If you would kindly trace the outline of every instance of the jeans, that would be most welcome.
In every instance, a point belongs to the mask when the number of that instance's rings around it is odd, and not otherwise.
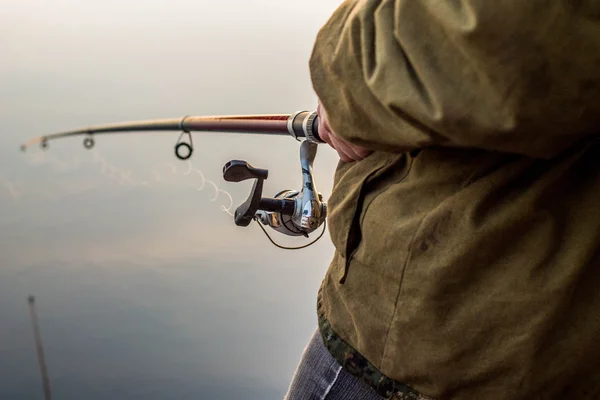
[[[299,365],[294,375],[284,400],[383,400],[371,387],[361,380],[345,371],[341,366],[331,355],[324,345],[318,329],[313,335],[303,354]]]

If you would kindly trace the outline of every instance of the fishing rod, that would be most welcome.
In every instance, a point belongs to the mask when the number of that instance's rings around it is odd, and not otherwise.
[[[61,132],[34,138],[20,146],[22,151],[34,145],[40,145],[42,149],[48,149],[50,140],[84,135],[83,143],[84,149],[92,149],[95,145],[94,135],[114,133],[135,132],[177,131],[181,132],[174,148],[175,156],[181,160],[188,160],[194,151],[191,132],[216,132],[246,134],[279,135],[288,135],[300,142],[300,164],[302,175],[302,186],[300,190],[282,190],[273,197],[262,197],[264,181],[268,178],[268,170],[255,167],[243,160],[230,160],[223,168],[223,178],[229,182],[238,182],[255,179],[248,199],[235,210],[234,221],[237,226],[247,227],[254,219],[272,243],[278,247],[290,250],[306,248],[320,239],[326,231],[327,206],[322,195],[316,190],[313,169],[313,163],[317,153],[318,144],[325,143],[318,135],[318,116],[316,112],[300,111],[293,114],[238,115],[218,116],[186,116],[182,118],[138,121],[101,125]],[[317,239],[306,245],[299,247],[285,247],[278,244],[271,238],[262,225],[268,226],[281,234],[306,237],[323,225],[323,230]]]
[[[35,305],[35,297],[31,295],[28,298],[30,317],[32,325],[38,360],[38,362],[42,378],[43,391],[45,400],[51,400],[52,397],[51,392],[50,384],[43,346],[40,330],[38,317]]]

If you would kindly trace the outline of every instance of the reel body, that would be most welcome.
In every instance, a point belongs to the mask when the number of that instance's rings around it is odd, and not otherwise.
[[[242,160],[232,160],[223,167],[223,176],[226,181],[233,182],[239,182],[250,179],[255,179],[253,187],[247,200],[236,209],[234,216],[235,223],[239,226],[248,226],[253,219],[281,233],[290,236],[307,236],[326,222],[327,208],[322,195],[316,190],[312,168],[313,163],[316,156],[317,144],[306,140],[300,145],[300,159],[302,174],[302,189],[298,191],[288,189],[279,192],[272,198],[262,197],[263,185],[268,176],[268,170],[256,168]]]

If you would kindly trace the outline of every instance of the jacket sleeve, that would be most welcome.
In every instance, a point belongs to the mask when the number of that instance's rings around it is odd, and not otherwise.
[[[469,147],[520,154],[549,159],[578,141],[600,134],[600,0],[348,0],[343,2],[318,33],[310,60],[310,69],[313,86],[325,109],[332,129],[345,140],[375,150],[399,152],[430,146]]]

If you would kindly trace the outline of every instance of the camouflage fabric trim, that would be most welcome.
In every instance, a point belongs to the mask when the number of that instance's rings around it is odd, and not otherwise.
[[[431,398],[423,395],[406,385],[389,378],[381,372],[363,356],[335,333],[329,322],[323,313],[321,299],[321,292],[320,289],[317,304],[318,319],[319,329],[325,345],[334,358],[351,374],[363,380],[375,389],[384,398],[390,400],[435,400]]]

